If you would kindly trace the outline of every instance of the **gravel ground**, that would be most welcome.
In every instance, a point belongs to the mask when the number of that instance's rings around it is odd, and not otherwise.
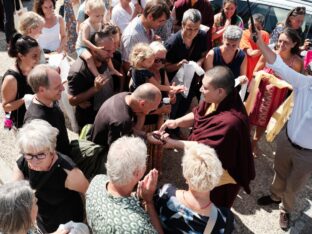
[[[236,225],[235,233],[267,233],[271,234],[280,233],[286,233],[279,228],[278,223],[279,212],[277,206],[273,207],[267,207],[263,208],[256,205],[256,200],[261,196],[268,193],[268,189],[273,177],[273,170],[272,168],[274,156],[273,154],[275,146],[274,144],[269,144],[263,140],[261,142],[261,148],[263,152],[263,156],[255,160],[256,169],[257,175],[251,186],[253,192],[249,195],[241,191],[234,204],[233,211],[235,215]],[[296,209],[292,216],[292,226],[288,232],[293,234],[300,233],[305,234],[312,233],[312,178],[305,187],[304,191],[299,194]],[[14,131],[8,131],[3,129],[3,125],[0,121],[0,183],[9,181],[11,178],[11,171],[16,159],[18,152],[15,141]],[[170,182],[182,187],[186,187],[181,171],[181,159],[183,152],[171,150],[164,151],[163,168],[163,173],[160,180],[160,184]],[[6,51],[6,46],[3,33],[0,33],[0,76],[13,64],[13,60],[8,57]],[[0,107],[0,120],[2,121],[3,117],[3,111]],[[75,138],[75,134],[70,134],[71,138]]]

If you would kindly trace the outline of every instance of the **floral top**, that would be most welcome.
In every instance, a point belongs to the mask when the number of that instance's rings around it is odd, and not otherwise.
[[[176,188],[170,184],[165,184],[157,193],[154,198],[155,207],[158,214],[165,233],[172,233],[176,234],[180,233],[187,234],[197,234],[204,233],[209,217],[201,215],[193,211],[179,202],[176,196]],[[224,233],[226,227],[228,232],[228,229],[233,230],[234,226],[233,222],[228,223],[226,219],[233,220],[233,215],[229,209],[224,208],[222,209],[218,209],[218,214],[216,222],[211,233]]]
[[[148,215],[140,205],[140,202],[138,198],[134,196],[126,197],[113,197],[107,190],[107,185],[109,181],[107,175],[97,175],[91,182],[86,195],[86,205],[87,221],[93,232],[93,234],[100,233],[100,234],[117,233],[124,234],[129,233],[141,233],[150,234],[157,233],[151,223]]]
[[[223,25],[221,25],[221,13],[217,13],[219,14],[215,15],[215,23],[214,21],[215,32],[219,31],[220,30],[225,26]],[[238,26],[242,29],[244,29],[244,24],[242,18],[240,16],[236,15],[236,21],[235,19],[236,24],[234,24]],[[221,36],[213,41],[213,47],[216,47],[222,45],[222,39],[223,37]]]

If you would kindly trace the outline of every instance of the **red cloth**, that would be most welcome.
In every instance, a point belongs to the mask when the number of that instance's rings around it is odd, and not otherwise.
[[[202,102],[193,110],[194,116],[194,125],[189,140],[199,142],[213,147],[217,153],[224,169],[228,171],[238,184],[243,187],[246,192],[250,193],[249,183],[255,176],[255,170],[251,147],[248,117],[244,106],[236,90],[235,90],[225,98],[218,106],[217,110],[205,116],[206,111],[210,104]]]
[[[251,49],[250,48],[254,50],[258,49],[258,47],[256,43],[250,38],[250,33],[249,29],[245,29],[247,30],[244,30],[240,44],[240,48],[243,50],[247,49]],[[249,80],[253,79],[252,78],[253,72],[255,67],[257,63],[260,58],[260,54],[259,56],[254,56],[252,57],[247,55],[247,74],[246,74]],[[265,31],[261,30],[261,35],[263,40],[267,45],[269,42],[269,33]]]

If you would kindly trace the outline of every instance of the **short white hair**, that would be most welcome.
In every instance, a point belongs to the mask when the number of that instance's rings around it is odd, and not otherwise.
[[[59,130],[52,126],[46,121],[38,119],[35,119],[24,125],[19,131],[17,137],[17,144],[21,153],[28,153],[39,152],[48,150],[49,152],[53,152],[56,147],[57,137]]]
[[[223,37],[224,39],[236,41],[241,40],[243,32],[243,31],[239,26],[235,25],[231,25],[227,26],[224,33],[223,32]]]
[[[149,45],[151,49],[152,49],[154,53],[156,53],[160,51],[168,53],[167,52],[167,50],[163,44],[164,43],[162,43],[159,41],[153,41],[153,42],[149,44],[151,45]]]
[[[112,183],[120,185],[125,185],[129,183],[133,178],[135,170],[143,170],[146,166],[147,153],[147,149],[146,145],[142,139],[138,137],[132,137],[125,136],[116,140],[110,147],[107,158],[106,167],[107,171],[107,175]]]
[[[223,173],[222,165],[214,149],[206,145],[198,143],[194,143],[187,147],[186,147],[184,155],[182,161],[182,168],[184,177],[187,181],[190,188],[196,191],[200,192],[204,192],[211,191],[219,182],[220,178]]]

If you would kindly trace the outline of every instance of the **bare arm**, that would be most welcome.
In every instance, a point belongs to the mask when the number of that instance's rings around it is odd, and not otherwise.
[[[211,49],[207,54],[205,60],[204,59],[204,64],[203,66],[205,71],[210,70],[213,66],[214,51]]]
[[[20,170],[16,164],[15,163],[13,170],[13,181],[21,180],[25,179],[25,178],[21,170]]]
[[[56,51],[59,53],[66,50],[67,38],[66,33],[66,29],[64,20],[61,16],[57,16],[60,24],[60,35],[61,39],[60,46]]]
[[[166,128],[173,129],[177,128],[178,127],[184,127],[184,128],[193,126],[194,120],[194,116],[193,112],[191,112],[177,119],[173,120],[168,120],[163,124],[159,130],[161,132],[163,132]]]
[[[258,30],[257,38],[258,36],[257,44],[262,53],[264,58],[269,64],[273,64],[275,62],[276,58],[276,54],[266,45],[261,36],[261,34]]]
[[[73,168],[75,169],[69,170],[64,169],[67,174],[67,177],[65,181],[65,187],[71,190],[76,191],[80,193],[85,194],[88,188],[89,184],[88,180],[86,178],[81,170],[77,168]]]
[[[182,60],[177,63],[166,63],[166,71],[170,72],[174,72],[180,69],[181,67],[184,63],[188,63],[189,62],[185,59]]]
[[[1,89],[2,102],[2,106],[5,112],[8,112],[16,110],[21,107],[24,103],[23,97],[19,97],[19,99],[15,100],[17,92],[17,82],[15,78],[13,76],[9,75],[4,78]]]
[[[240,76],[245,75],[246,75],[247,71],[247,56],[245,56],[243,61],[240,67]]]
[[[86,24],[82,24],[81,31],[82,29],[82,41],[87,47],[88,48],[92,50],[96,50],[97,48],[96,46],[92,44],[89,40],[90,29],[88,25]]]

